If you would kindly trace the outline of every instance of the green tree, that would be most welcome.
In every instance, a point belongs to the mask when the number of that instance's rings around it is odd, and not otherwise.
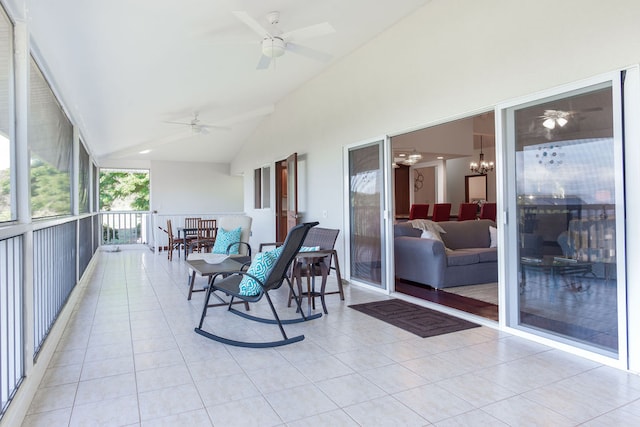
[[[38,218],[61,215],[67,215],[71,213],[71,209],[70,174],[65,171],[61,171],[55,168],[46,162],[33,157],[31,161],[30,173],[31,181],[31,208],[33,217]]]
[[[99,195],[101,211],[110,211],[113,205],[118,202],[127,205],[129,209],[136,211],[149,211],[149,174],[142,172],[134,172],[107,170],[100,170],[100,190]]]

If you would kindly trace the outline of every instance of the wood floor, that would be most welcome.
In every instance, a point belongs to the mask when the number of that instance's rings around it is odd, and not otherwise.
[[[494,304],[446,292],[446,290],[437,290],[431,287],[425,285],[421,285],[399,279],[396,279],[396,291],[402,293],[463,311],[493,320],[498,321],[498,306]]]

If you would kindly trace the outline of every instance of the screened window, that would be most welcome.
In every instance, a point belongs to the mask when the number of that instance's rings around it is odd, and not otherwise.
[[[270,167],[262,167],[254,170],[254,209],[266,209],[270,208]]]
[[[38,67],[32,59],[30,78],[29,109],[28,138],[30,153],[31,203],[32,218],[39,218],[71,214],[71,176],[73,137],[72,125],[67,117]]]
[[[13,158],[12,151],[13,131],[11,127],[13,112],[13,105],[11,97],[13,81],[12,80],[12,50],[13,28],[9,20],[2,9],[0,7],[0,222],[14,220],[15,218],[15,204],[14,202],[15,194],[12,176],[12,168]]]
[[[79,213],[89,213],[90,198],[89,200],[90,176],[91,164],[89,155],[81,142],[79,148],[79,184],[78,189]]]

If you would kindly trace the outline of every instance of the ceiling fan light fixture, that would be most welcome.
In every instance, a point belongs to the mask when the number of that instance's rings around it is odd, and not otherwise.
[[[547,119],[543,121],[543,126],[548,129],[554,129],[555,127],[556,122],[554,119],[550,118]]]
[[[286,49],[286,45],[285,41],[281,38],[278,37],[268,38],[263,39],[262,44],[262,54],[270,58],[276,58],[284,55]]]
[[[561,117],[556,120],[557,124],[561,127],[564,127],[568,122],[567,118]]]

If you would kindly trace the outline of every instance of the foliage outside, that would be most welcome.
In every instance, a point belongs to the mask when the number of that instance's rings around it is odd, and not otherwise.
[[[100,170],[100,190],[99,194],[100,204],[100,211],[122,210],[143,211],[149,211],[149,174],[145,172],[132,172],[108,170]]]
[[[31,205],[32,217],[39,218],[63,215],[69,215],[71,212],[71,188],[70,173],[66,171],[60,171],[46,162],[35,157],[32,157],[30,170],[31,184]]]
[[[10,173],[10,169],[4,169],[0,171],[0,222],[9,221],[11,220],[11,188]]]

